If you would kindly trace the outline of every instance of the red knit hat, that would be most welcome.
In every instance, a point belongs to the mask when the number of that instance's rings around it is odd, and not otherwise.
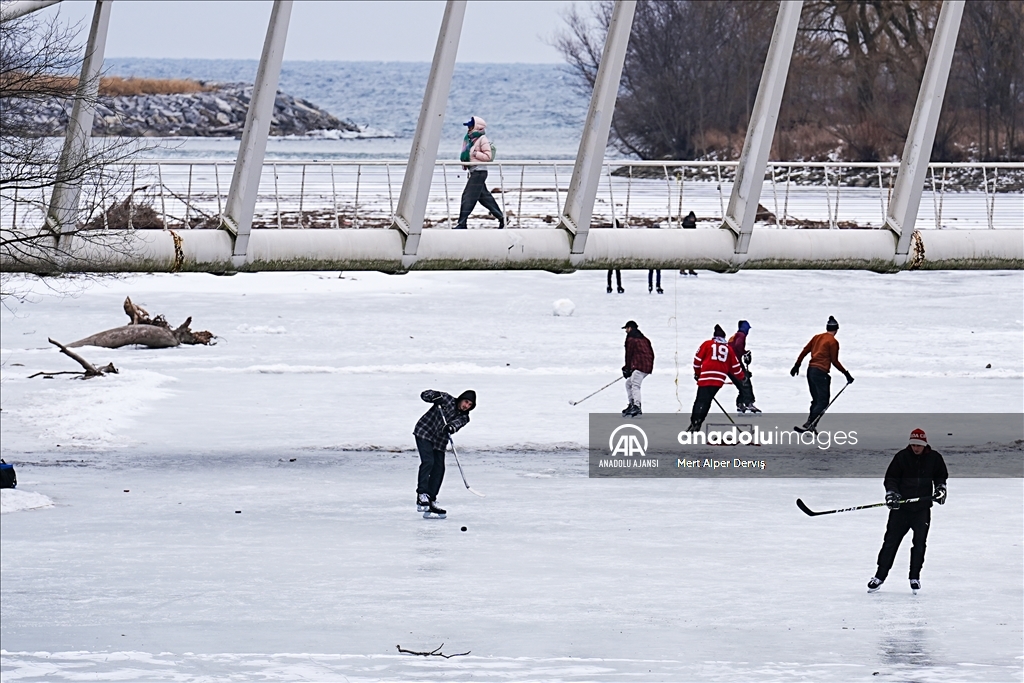
[[[912,445],[927,446],[928,444],[926,435],[924,431],[920,429],[916,429],[911,432],[909,440],[909,444]]]

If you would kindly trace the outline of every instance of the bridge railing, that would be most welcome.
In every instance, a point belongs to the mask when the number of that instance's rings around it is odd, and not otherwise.
[[[303,161],[270,159],[264,163],[253,223],[253,228],[358,229],[389,227],[406,169],[405,161],[371,160]],[[232,160],[142,159],[108,168],[101,179],[87,185],[82,193],[82,221],[99,228],[154,228],[199,229],[217,227],[231,181]],[[700,228],[720,226],[735,177],[736,161],[623,161],[607,160],[593,211],[593,227],[681,228],[683,218],[693,210]],[[806,162],[768,162],[757,224],[776,228],[881,228],[899,163]],[[916,228],[1021,228],[1024,221],[1024,163],[931,163]],[[489,163],[487,185],[512,228],[536,228],[556,226],[573,168],[573,161],[510,161]],[[435,165],[424,228],[455,227],[467,173],[458,162],[440,161]],[[49,193],[44,189],[18,193],[18,188],[6,188],[0,201],[0,228],[40,226]],[[471,229],[497,227],[480,205],[468,221]]]

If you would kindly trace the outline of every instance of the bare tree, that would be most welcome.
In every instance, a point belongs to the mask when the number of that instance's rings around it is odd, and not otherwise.
[[[103,206],[109,198],[124,190],[124,172],[118,164],[140,151],[137,142],[115,138],[93,140],[85,154],[61,168],[62,141],[47,136],[55,132],[41,128],[34,114],[45,105],[57,102],[69,110],[78,99],[86,106],[96,106],[96,97],[81,94],[89,88],[78,88],[78,78],[74,75],[84,56],[79,41],[80,26],[64,23],[59,15],[44,19],[31,15],[0,22],[0,207],[0,263],[5,276],[12,270],[28,270],[39,273],[60,274],[73,256],[68,247],[73,241],[113,249],[123,248],[125,235],[115,236],[102,224]],[[84,188],[77,225],[63,226],[60,235],[46,226],[44,220],[49,196],[60,169],[62,181],[77,184]],[[0,294],[4,299],[10,294],[8,277],[3,278]]]

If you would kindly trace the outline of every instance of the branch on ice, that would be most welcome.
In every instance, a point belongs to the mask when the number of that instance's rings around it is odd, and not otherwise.
[[[124,303],[124,310],[131,322],[127,325],[103,331],[71,343],[69,347],[96,346],[107,348],[117,348],[128,345],[141,345],[150,348],[164,348],[173,347],[183,344],[194,344],[212,345],[215,335],[208,331],[191,331],[190,326],[193,318],[188,317],[184,323],[176,328],[171,328],[162,314],[152,317],[146,310],[134,303],[127,297]]]
[[[32,375],[28,378],[33,378],[40,375],[49,378],[59,374],[71,374],[82,375],[83,379],[100,376],[107,374],[116,374],[119,372],[111,362],[105,366],[98,368],[76,353],[72,351],[66,346],[50,338],[48,341],[58,347],[60,351],[80,364],[84,368],[82,372],[67,371],[55,372],[39,372]]]
[[[426,652],[415,651],[403,649],[400,645],[396,645],[397,649],[401,653],[427,657],[432,656],[438,656],[447,659],[455,657],[468,655],[471,651],[447,655],[441,652],[444,644],[443,642],[439,647],[432,651]]]

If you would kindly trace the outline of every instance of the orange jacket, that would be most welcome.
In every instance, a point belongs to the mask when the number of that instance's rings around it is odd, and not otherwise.
[[[839,361],[839,343],[833,334],[826,332],[815,335],[802,350],[795,364],[799,365],[808,353],[811,357],[808,367],[814,367],[828,374],[833,365],[841,372],[846,373],[846,370]]]

